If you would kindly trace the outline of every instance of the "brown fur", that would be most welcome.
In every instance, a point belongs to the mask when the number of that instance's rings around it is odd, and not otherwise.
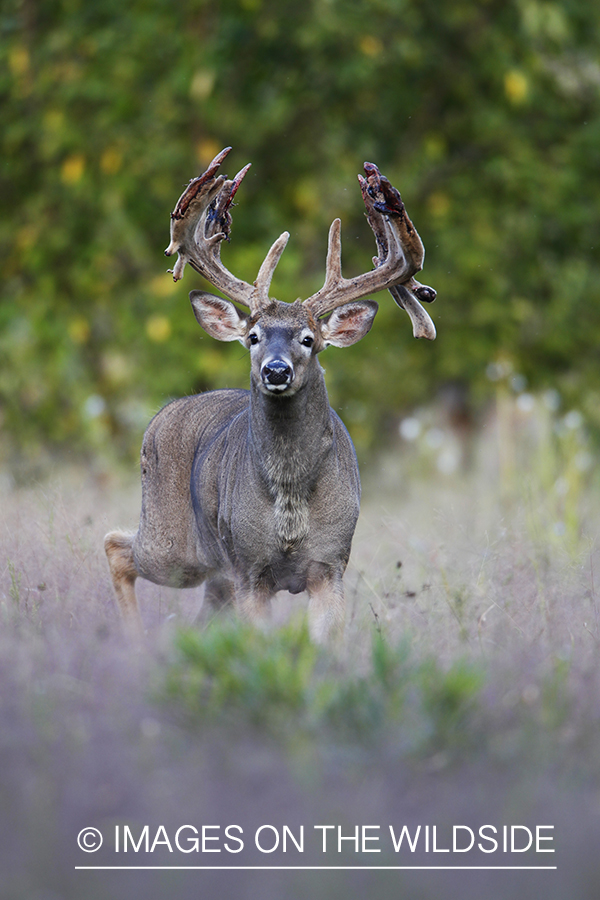
[[[139,529],[134,536],[112,531],[104,540],[116,596],[124,619],[141,623],[133,585],[138,575],[159,584],[186,587],[206,582],[205,601],[214,608],[231,599],[243,619],[259,622],[268,614],[271,597],[280,590],[309,593],[309,624],[312,637],[321,642],[341,632],[344,619],[343,579],[359,509],[360,483],[354,450],[347,431],[328,403],[323,373],[316,356],[330,342],[344,347],[361,338],[369,329],[378,306],[371,301],[348,305],[321,323],[301,303],[287,304],[270,301],[259,316],[245,317],[229,301],[193,291],[191,297],[197,319],[209,333],[222,340],[238,339],[251,350],[251,391],[222,390],[174,401],[154,417],[145,434],[141,455],[143,499]],[[268,366],[284,368],[290,381],[282,385],[268,374]]]

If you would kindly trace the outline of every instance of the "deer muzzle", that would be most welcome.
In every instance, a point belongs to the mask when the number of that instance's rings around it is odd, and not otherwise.
[[[261,379],[263,384],[266,389],[272,392],[281,392],[286,390],[292,382],[294,377],[294,371],[292,365],[288,362],[282,359],[275,358],[264,362],[261,368]]]

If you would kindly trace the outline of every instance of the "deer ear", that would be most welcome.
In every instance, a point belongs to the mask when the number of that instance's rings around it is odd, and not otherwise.
[[[371,300],[361,300],[363,301],[349,303],[335,309],[327,320],[322,324],[321,329],[326,346],[331,345],[342,347],[350,346],[364,337],[370,329],[378,309],[378,304]]]
[[[192,291],[189,296],[197,321],[210,336],[221,341],[231,341],[238,340],[243,343],[247,327],[247,317],[242,314],[232,302],[212,294],[200,291]]]

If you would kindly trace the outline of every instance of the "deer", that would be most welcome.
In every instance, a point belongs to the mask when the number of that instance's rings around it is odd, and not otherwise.
[[[230,147],[217,154],[204,173],[188,182],[171,215],[170,242],[164,255],[178,257],[171,273],[175,281],[182,278],[187,263],[225,297],[193,289],[189,297],[197,322],[213,339],[240,342],[250,353],[250,389],[219,389],[171,401],[149,422],[141,449],[142,505],[137,532],[110,531],[103,541],[121,618],[135,632],[144,633],[134,585],[138,576],[159,585],[183,588],[204,584],[204,603],[210,611],[231,605],[243,621],[259,624],[268,621],[271,601],[277,592],[307,593],[309,636],[318,644],[333,641],[343,633],[345,614],[343,581],[359,512],[361,488],[356,453],[348,432],[329,402],[319,355],[327,346],[349,347],[368,334],[379,306],[366,296],[387,289],[412,320],[414,336],[433,340],[436,334],[433,322],[419,301],[432,302],[437,292],[414,279],[423,266],[424,247],[398,192],[372,163],[364,163],[365,176],[358,175],[368,222],[375,236],[378,252],[373,269],[347,280],[341,273],[341,219],[335,219],[329,231],[325,284],[305,301],[283,302],[270,296],[271,279],[290,235],[286,231],[272,244],[253,284],[240,280],[225,267],[219,255],[222,242],[230,239],[232,201],[250,165],[246,165],[232,180],[217,172]]]

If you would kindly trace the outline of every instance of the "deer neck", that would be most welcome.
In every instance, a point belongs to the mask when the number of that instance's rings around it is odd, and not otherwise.
[[[333,432],[328,398],[321,367],[316,361],[306,382],[294,395],[287,397],[265,395],[254,382],[251,386],[250,417],[251,429],[251,454],[275,506],[275,523],[283,549],[290,550],[299,545],[308,532],[308,498],[315,483],[323,460],[330,451],[333,441]]]

